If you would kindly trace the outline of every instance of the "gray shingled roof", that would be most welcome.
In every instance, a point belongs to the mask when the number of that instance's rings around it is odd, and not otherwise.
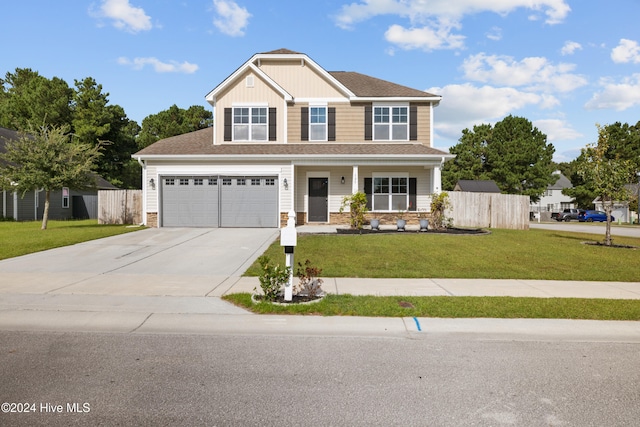
[[[427,92],[411,88],[359,73],[342,71],[337,72],[333,71],[328,73],[346,87],[358,97],[430,97],[439,96]]]
[[[289,143],[285,144],[273,143],[256,144],[228,143],[213,146],[213,127],[204,129],[160,140],[153,144],[134,154],[134,156],[173,155],[218,155],[222,156],[249,155],[281,156],[312,155],[340,156],[349,155],[418,155],[449,156],[449,153],[416,143],[326,143]]]
[[[460,187],[460,191],[474,192],[495,193],[499,193],[501,192],[495,181],[491,180],[459,180],[456,185],[456,189]]]
[[[558,180],[553,184],[548,187],[550,189],[557,189],[572,188],[573,186],[569,179],[567,177],[560,173],[559,176]]]

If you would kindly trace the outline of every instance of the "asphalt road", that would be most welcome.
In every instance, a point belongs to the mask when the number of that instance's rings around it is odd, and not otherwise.
[[[551,222],[539,223],[533,221],[529,223],[530,228],[538,228],[552,230],[559,230],[571,232],[601,234],[604,240],[605,230],[605,223],[581,223],[576,221],[566,222],[559,222],[555,221]],[[623,236],[640,238],[640,226],[635,226],[629,225],[619,226],[612,223],[611,232],[613,236]]]
[[[0,332],[0,399],[23,413],[0,413],[0,426],[126,425],[291,426],[297,425],[324,426],[633,426],[640,420],[640,345],[622,342],[597,342],[568,336],[539,340],[497,339],[492,335],[432,334],[424,339],[357,337],[148,335],[68,333],[24,333]],[[35,412],[24,414],[25,404]]]

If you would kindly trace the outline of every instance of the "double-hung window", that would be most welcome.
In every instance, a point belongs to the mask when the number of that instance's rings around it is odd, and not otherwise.
[[[373,140],[401,140],[405,141],[409,139],[409,130],[408,107],[404,106],[374,106],[373,111]]]
[[[407,210],[409,203],[409,186],[407,177],[398,177],[391,176],[387,177],[373,177],[373,199],[372,206],[374,211],[402,211]]]
[[[311,106],[309,109],[309,140],[314,141],[327,141],[327,107],[321,106]]]
[[[233,141],[267,141],[268,135],[268,107],[233,107]]]

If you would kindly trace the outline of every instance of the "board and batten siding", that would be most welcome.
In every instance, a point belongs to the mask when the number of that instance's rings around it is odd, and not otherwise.
[[[301,60],[281,61],[271,61],[262,59],[260,63],[260,69],[289,93],[296,98],[319,98],[344,98],[344,95],[333,86],[312,68],[306,65]]]

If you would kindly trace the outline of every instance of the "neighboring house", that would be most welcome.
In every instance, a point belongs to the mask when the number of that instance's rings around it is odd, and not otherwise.
[[[494,180],[459,180],[454,187],[454,191],[474,192],[487,193],[502,193]]]
[[[569,179],[559,171],[555,171],[554,174],[560,176],[555,183],[548,186],[544,194],[542,195],[537,203],[531,203],[529,211],[539,213],[548,212],[549,214],[553,212],[561,212],[565,209],[570,209],[575,208],[572,197],[562,194],[562,190],[566,188],[572,188],[573,186]]]
[[[441,190],[441,166],[454,155],[433,148],[433,110],[441,100],[439,96],[354,72],[328,72],[306,55],[283,49],[254,55],[205,96],[214,109],[214,127],[161,140],[133,155],[143,166],[143,221],[147,226],[276,227],[286,224],[287,212],[296,211],[298,223],[348,224],[347,214],[339,213],[343,197],[358,191],[366,192],[371,211],[377,216],[394,215],[399,211],[408,211],[429,210],[431,195]]]
[[[614,201],[612,209],[612,215],[618,223],[619,222],[630,223],[637,219],[637,212],[635,213],[629,209],[629,203],[626,201],[623,202],[619,201]],[[632,198],[638,197],[639,193],[639,184],[627,184],[624,188],[628,191]],[[604,204],[599,196],[593,202],[596,210],[604,211]]]
[[[118,189],[96,174],[96,188],[90,188],[81,191],[65,188],[60,191],[53,191],[50,196],[49,219],[55,220],[74,219],[97,219],[97,191],[105,189]],[[44,212],[45,192],[41,190],[31,191],[23,194],[6,189],[0,191],[0,215],[4,218],[11,218],[18,221],[41,220]],[[0,127],[0,152],[5,152],[5,140],[17,140],[20,135],[15,131]]]

